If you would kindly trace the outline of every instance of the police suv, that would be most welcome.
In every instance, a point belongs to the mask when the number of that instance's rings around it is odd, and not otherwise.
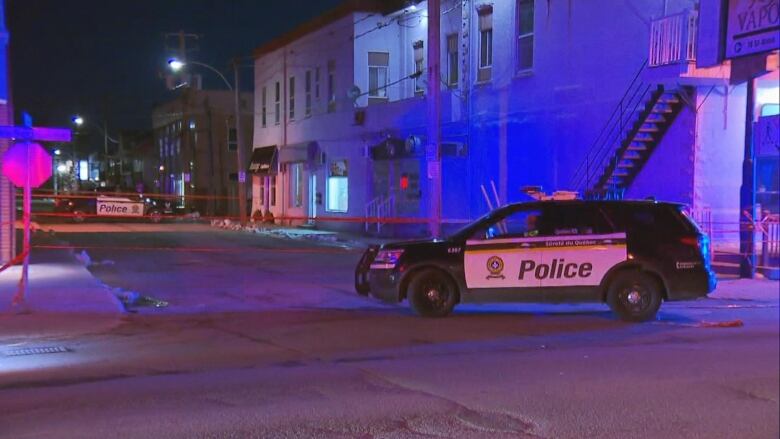
[[[689,300],[705,296],[715,289],[716,281],[710,265],[710,240],[685,213],[683,204],[649,201],[614,201],[554,200],[512,204],[494,210],[445,239],[395,243],[369,247],[356,267],[355,282],[358,293],[397,303],[406,299],[417,314],[428,317],[444,317],[459,303],[514,302],[606,302],[620,318],[630,321],[645,321],[654,317],[662,301]]]

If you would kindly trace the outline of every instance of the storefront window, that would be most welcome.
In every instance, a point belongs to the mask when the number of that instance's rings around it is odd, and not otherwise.
[[[327,187],[327,211],[332,212],[347,212],[348,208],[348,169],[347,160],[337,160],[330,163]]]

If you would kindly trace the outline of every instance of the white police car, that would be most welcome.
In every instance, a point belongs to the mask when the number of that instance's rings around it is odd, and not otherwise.
[[[705,296],[715,288],[716,280],[710,266],[709,240],[685,214],[683,205],[651,201],[539,201],[509,205],[493,211],[445,239],[394,243],[368,248],[358,264],[355,275],[357,293],[367,294],[392,302],[408,300],[414,311],[423,316],[438,317],[448,315],[457,303],[514,302],[606,302],[616,314],[628,321],[643,321],[654,317],[662,301],[687,300]]]

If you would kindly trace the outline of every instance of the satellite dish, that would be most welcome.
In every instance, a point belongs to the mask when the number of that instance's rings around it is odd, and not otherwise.
[[[353,85],[347,92],[347,97],[354,103],[361,95],[362,94],[360,89],[357,85]]]

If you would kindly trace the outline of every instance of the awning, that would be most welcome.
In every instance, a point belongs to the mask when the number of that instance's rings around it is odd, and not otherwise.
[[[261,175],[273,175],[277,173],[278,166],[277,163],[277,147],[273,145],[263,147],[255,148],[252,153],[249,168],[249,172]]]

